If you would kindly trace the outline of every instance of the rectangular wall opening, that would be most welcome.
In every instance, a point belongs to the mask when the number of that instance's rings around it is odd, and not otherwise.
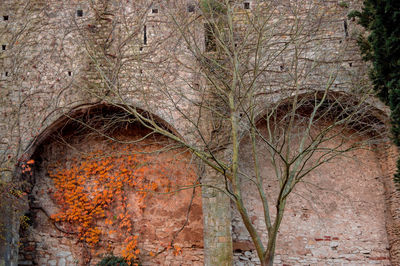
[[[146,25],[144,25],[143,30],[143,44],[146,45],[147,45],[147,29]]]
[[[216,51],[216,43],[215,34],[215,30],[214,26],[210,23],[206,23],[204,24],[205,34],[205,50],[208,51]]]

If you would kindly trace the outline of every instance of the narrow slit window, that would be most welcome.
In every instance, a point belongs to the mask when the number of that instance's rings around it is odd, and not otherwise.
[[[68,71],[68,76],[72,76],[72,71]]]
[[[244,2],[244,9],[250,9],[250,3],[248,2]]]
[[[9,19],[9,17],[10,16],[7,15],[3,16],[3,20],[6,21],[10,20]]]
[[[216,51],[216,45],[215,34],[214,36],[215,31],[213,25],[209,23],[205,23],[207,24],[204,24],[205,32],[205,50],[208,51]]]
[[[83,17],[83,10],[82,9],[79,9],[76,11],[77,17]]]
[[[158,12],[158,8],[152,8],[152,12],[153,14],[157,14]]]
[[[147,45],[147,27],[148,26],[144,25],[143,30],[143,44],[146,45]]]
[[[345,35],[345,37],[348,37],[349,36],[348,31],[348,25],[346,19],[345,21],[344,19],[343,24]]]
[[[8,72],[7,72],[4,73],[7,78],[9,74]]]
[[[6,50],[6,45],[2,45],[2,49],[3,51]]]

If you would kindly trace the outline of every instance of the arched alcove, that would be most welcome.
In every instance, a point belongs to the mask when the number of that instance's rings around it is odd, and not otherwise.
[[[376,129],[386,130],[385,121],[381,122],[376,115],[379,111],[364,105],[357,105],[357,101],[350,99],[347,104],[366,109],[363,116],[349,123],[338,124],[330,130],[325,141],[319,145],[321,149],[310,157],[306,166],[320,160],[323,150],[340,148],[339,154],[308,173],[297,185],[289,196],[285,212],[278,235],[275,262],[279,264],[296,265],[340,265],[344,264],[359,265],[368,265],[373,264],[390,265],[391,261],[389,252],[388,221],[386,194],[386,184],[391,178],[382,167],[381,152],[385,144]],[[267,111],[258,118],[257,128],[263,137],[257,137],[256,144],[261,176],[264,182],[264,189],[270,202],[272,217],[276,212],[274,199],[278,192],[279,183],[276,177],[276,167],[271,159],[270,147],[264,141],[269,138],[272,131],[284,137],[284,129],[289,122],[282,118],[290,111],[292,99],[288,99],[275,109],[277,113],[268,120],[263,118],[272,112]],[[257,263],[257,257],[254,247],[238,213],[234,210],[232,216],[232,228],[235,265],[253,265]],[[242,176],[243,197],[253,225],[262,233],[262,239],[267,240],[267,231],[263,217],[263,208],[258,197],[256,186],[246,177]],[[293,137],[290,148],[297,149],[302,135],[308,128],[308,118],[314,109],[309,107],[316,103],[315,98],[311,97],[312,104],[308,105],[306,98],[298,100],[305,106],[297,109],[292,133]],[[251,137],[243,139],[240,145],[240,170],[249,176],[254,177]],[[316,119],[310,131],[310,139],[314,138],[334,123],[328,119],[335,119],[340,111],[330,102],[331,113],[322,119]],[[363,127],[369,123],[375,128]],[[329,109],[322,108],[319,112],[324,112]],[[313,141],[306,140],[305,146]],[[286,148],[286,144],[281,145]],[[359,144],[363,144],[361,149]]]
[[[104,257],[108,255],[138,257],[143,265],[167,264],[173,261],[186,265],[203,264],[203,229],[201,195],[200,188],[196,188],[197,180],[196,166],[191,162],[190,154],[164,137],[151,131],[135,121],[134,117],[117,108],[106,106],[96,106],[93,108],[75,111],[55,122],[52,128],[45,131],[45,135],[39,138],[40,142],[34,145],[31,158],[35,161],[31,179],[32,188],[29,197],[29,210],[30,226],[21,226],[20,264],[30,262],[42,265],[95,265]],[[172,131],[171,127],[158,118],[154,118],[160,126]]]

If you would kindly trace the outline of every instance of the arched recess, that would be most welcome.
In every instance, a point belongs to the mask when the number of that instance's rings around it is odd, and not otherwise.
[[[134,117],[121,109],[105,105],[97,105],[76,110],[54,122],[52,126],[45,130],[33,145],[29,155],[34,160],[33,169],[25,175],[30,177],[29,210],[27,214],[30,225],[21,226],[20,264],[31,262],[41,265],[95,265],[106,255],[138,257],[145,264],[166,264],[175,261],[192,265],[203,261],[203,231],[201,193],[199,188],[194,188],[197,183],[197,174],[189,153],[159,134],[155,134],[136,121]],[[158,117],[151,115],[157,124],[175,134],[174,129]]]
[[[323,164],[305,176],[288,197],[286,209],[278,235],[276,255],[276,262],[290,265],[317,264],[354,264],[367,265],[374,264],[389,265],[397,260],[395,252],[399,236],[395,232],[399,225],[393,208],[394,192],[393,183],[389,168],[394,169],[394,159],[391,163],[385,154],[391,148],[381,130],[388,131],[387,115],[367,102],[361,103],[348,95],[337,93],[327,97],[327,106],[318,110],[320,117],[327,116],[312,125],[310,136],[315,136],[328,128],[338,116],[344,116],[343,109],[352,106],[360,109],[362,115],[350,122],[336,125],[328,135],[327,141],[319,147],[326,149],[333,149],[342,143],[341,147],[350,151]],[[273,199],[277,194],[279,185],[268,147],[261,137],[257,137],[256,144],[261,176],[264,182],[264,188],[270,201],[272,216],[276,213],[274,207],[276,203]],[[237,212],[233,211],[232,220],[233,245],[236,265],[251,265],[257,260],[254,248]],[[262,111],[257,119],[257,128],[266,140],[274,131],[283,135],[288,123],[284,118],[292,109],[294,98],[288,98],[273,106],[276,112],[267,123],[265,117],[271,114],[271,110]],[[308,118],[314,110],[313,106],[321,99],[316,93],[300,95],[296,101],[303,106],[297,109],[293,130],[293,140],[291,149],[298,148],[299,137],[308,129]],[[253,225],[262,233],[263,239],[267,239],[267,231],[263,219],[263,209],[257,196],[256,188],[252,182],[243,176],[242,181],[243,196]],[[254,176],[252,149],[250,137],[243,140],[240,146],[241,152],[241,170],[249,176]],[[308,166],[319,159],[320,154],[316,153],[307,162]],[[365,143],[362,149],[350,149],[358,143]],[[334,103],[344,103],[340,108]]]

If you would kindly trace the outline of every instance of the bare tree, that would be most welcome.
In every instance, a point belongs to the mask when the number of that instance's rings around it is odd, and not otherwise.
[[[349,33],[338,34],[333,14],[341,8],[336,3],[308,1],[254,1],[246,4],[225,0],[202,0],[198,6],[172,3],[139,3],[127,8],[120,4],[105,8],[99,15],[96,23],[106,23],[100,35],[92,38],[81,38],[95,76],[81,87],[97,100],[122,109],[134,117],[134,122],[139,122],[153,132],[168,137],[187,150],[223,177],[224,187],[214,187],[227,195],[233,202],[253,242],[262,265],[272,265],[279,229],[284,215],[287,198],[302,179],[317,168],[335,158],[355,149],[365,147],[381,138],[383,125],[373,117],[367,101],[372,95],[369,85],[357,71],[350,70],[345,64],[351,55],[352,42],[347,39]],[[256,187],[258,200],[262,204],[264,222],[268,232],[268,239],[262,239],[262,234],[250,219],[243,194],[242,179],[250,180]],[[165,115],[178,121],[187,134],[184,138],[160,125],[159,121],[151,113],[156,109],[162,109]],[[268,189],[260,172],[260,165],[265,162],[272,165],[274,171],[268,174],[276,180],[276,188]],[[251,171],[241,163],[242,143],[244,139],[250,139],[252,159]],[[83,37],[90,31],[95,34],[97,27],[78,28]],[[111,23],[106,24],[107,8],[114,15]],[[158,16],[152,15],[155,5],[162,10]],[[331,145],[332,139],[339,140],[339,144]],[[133,107],[131,97],[138,105]]]

